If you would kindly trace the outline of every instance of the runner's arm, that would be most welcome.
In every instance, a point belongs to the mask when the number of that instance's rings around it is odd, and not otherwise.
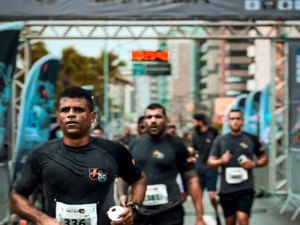
[[[122,199],[120,199],[120,204],[124,206],[128,203],[133,202],[137,203],[137,204],[141,205],[144,199],[146,191],[147,184],[147,180],[145,174],[143,173],[142,172],[140,178],[131,184],[130,185],[130,191],[129,195],[126,200],[126,201],[127,202],[122,202],[121,203]],[[117,183],[117,191],[119,198],[122,198],[123,198],[123,201],[124,201],[124,196],[126,196],[128,192],[128,188],[129,186],[123,179],[119,179]]]
[[[223,165],[222,159],[220,158],[215,157],[217,156],[209,156],[208,160],[207,161],[207,166],[210,168],[216,168],[222,165]]]
[[[263,156],[259,156],[257,161],[255,162],[255,166],[258,167],[263,167],[267,165],[268,161],[268,157],[265,155],[261,155]]]
[[[11,191],[10,198],[10,204],[12,211],[21,217],[25,219],[27,219],[33,222],[34,224],[39,225],[59,225],[60,223],[55,219],[40,211],[36,209],[32,203],[27,198],[20,194],[18,194],[14,189]]]
[[[129,184],[126,182],[120,177],[119,176],[116,180],[116,189],[117,195],[119,199],[120,203],[120,205],[125,206],[127,202],[128,194]]]
[[[185,177],[188,190],[188,193],[191,195],[193,202],[197,219],[195,224],[204,224],[203,217],[203,212],[204,214],[202,200],[203,196],[202,187],[201,189],[200,184],[198,176],[195,170],[190,170],[186,172],[185,173]]]
[[[141,175],[137,180],[130,184],[131,187],[129,196],[125,196],[128,191],[128,189],[121,189],[125,192],[119,192],[120,195],[121,193],[120,204],[121,206],[126,207],[127,205],[128,209],[125,212],[120,215],[122,218],[121,220],[114,222],[112,222],[112,225],[123,224],[133,224],[134,217],[136,212],[133,208],[132,206],[138,204],[136,205],[141,205],[145,195],[147,183],[145,174],[141,172]],[[122,178],[117,181],[123,183],[124,184],[125,182]],[[126,186],[125,184],[122,188],[123,188],[127,187]]]
[[[254,160],[249,161],[251,162],[251,164],[250,168],[265,167],[263,166],[267,165],[268,161],[268,157],[265,155],[261,155],[263,156],[258,156],[258,159],[256,161]]]
[[[217,156],[211,155],[209,157],[207,161],[207,166],[210,168],[215,168],[223,165],[229,163],[230,159],[231,161],[232,155],[228,149],[220,158],[217,158]]]
[[[263,167],[267,165],[268,161],[268,157],[266,152],[266,148],[263,146],[262,145],[259,141],[257,137],[255,137],[255,140],[254,140],[256,144],[256,147],[254,151],[256,156],[257,156],[257,160],[255,161],[253,160],[254,165],[252,166],[255,167]]]

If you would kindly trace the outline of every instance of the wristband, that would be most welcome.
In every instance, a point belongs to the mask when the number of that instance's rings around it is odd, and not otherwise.
[[[133,211],[137,213],[138,211],[139,213],[139,205],[135,202],[130,202],[128,203],[127,203],[126,207],[128,207],[132,208]]]

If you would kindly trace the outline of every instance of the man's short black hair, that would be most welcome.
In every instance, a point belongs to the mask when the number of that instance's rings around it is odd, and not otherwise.
[[[230,110],[230,114],[232,112],[236,112],[243,113],[241,109],[237,108],[234,108]]]
[[[233,112],[237,112],[241,114],[241,115],[243,119],[243,111],[241,109],[237,108],[234,108],[230,110],[228,115]]]
[[[145,116],[140,116],[138,119],[137,123],[140,124],[144,122]]]
[[[91,94],[86,90],[80,87],[73,86],[75,87],[70,87],[65,89],[61,94],[59,98],[59,101],[62,98],[66,97],[69,98],[81,98],[86,99],[88,107],[92,113],[94,110],[94,106]]]
[[[147,106],[146,110],[149,110],[162,109],[164,117],[165,115],[166,117],[166,110],[165,109],[161,104],[157,103],[151,103],[151,104]]]
[[[194,114],[193,117],[195,120],[200,121],[202,121],[205,125],[207,123],[207,119],[205,115],[201,113],[196,113],[198,114]]]
[[[102,131],[103,133],[103,129],[101,125],[100,124],[96,124],[93,129],[93,130],[97,130],[97,129]]]
[[[169,123],[168,128],[171,128],[176,129],[176,125],[172,124],[170,124]]]

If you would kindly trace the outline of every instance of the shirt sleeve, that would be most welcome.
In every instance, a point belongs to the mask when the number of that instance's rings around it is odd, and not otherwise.
[[[183,141],[179,140],[175,140],[177,141],[172,141],[172,148],[174,148],[176,156],[176,159],[178,167],[180,173],[182,173],[195,169],[195,164],[194,166],[193,158],[189,156],[188,150],[187,149]]]
[[[219,136],[219,134],[218,130],[214,129],[214,139]]]
[[[194,130],[192,137],[192,147],[197,151],[198,151],[196,143],[196,133]]]
[[[115,143],[115,150],[111,152],[114,156],[117,162],[118,166],[118,170],[117,175],[122,178],[127,182],[130,184],[133,183],[140,178],[141,174],[141,169],[137,166],[135,161],[129,151],[122,145],[118,143]]]
[[[255,145],[254,150],[255,155],[259,157],[260,156],[264,155],[266,153],[265,151],[265,147],[263,147],[258,138],[254,136],[252,138],[254,142]]]
[[[220,136],[217,136],[214,140],[212,146],[211,151],[210,149],[210,153],[209,155],[211,156],[220,157]]]
[[[29,155],[23,169],[21,171],[17,176],[13,184],[13,188],[14,188],[16,192],[26,197],[27,197],[32,194],[40,182],[40,171],[38,168],[39,157],[38,156],[39,151],[34,151],[29,154]]]

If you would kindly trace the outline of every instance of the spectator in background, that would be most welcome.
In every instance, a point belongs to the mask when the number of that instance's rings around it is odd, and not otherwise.
[[[125,146],[128,148],[128,147],[131,143],[136,137],[136,135],[132,134],[131,129],[131,128],[127,126],[125,127],[124,128],[123,133],[119,141]]]
[[[137,124],[137,132],[138,136],[139,136],[143,135],[146,131],[146,128],[144,122],[145,117],[144,116],[140,116],[138,119]]]
[[[167,133],[172,134],[170,135],[178,136],[177,131],[176,125],[172,124],[168,124],[170,125],[167,125]]]
[[[98,138],[104,138],[104,132],[100,124],[96,124],[96,126],[92,129],[91,136]]]

